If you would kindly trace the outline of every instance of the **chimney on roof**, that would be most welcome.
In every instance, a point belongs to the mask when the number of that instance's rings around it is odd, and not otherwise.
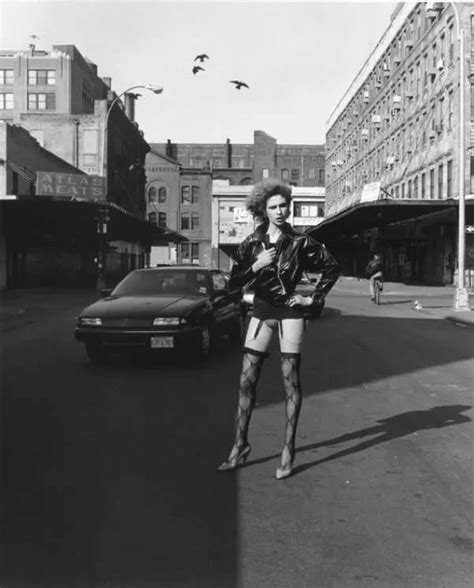
[[[165,155],[175,160],[177,160],[177,145],[173,143],[168,138],[165,151]]]
[[[129,120],[133,122],[135,121],[135,103],[136,95],[132,93],[125,93],[124,97],[125,109],[125,113]]]
[[[229,169],[232,168],[232,146],[231,142],[229,138],[227,138],[226,142],[227,166]]]

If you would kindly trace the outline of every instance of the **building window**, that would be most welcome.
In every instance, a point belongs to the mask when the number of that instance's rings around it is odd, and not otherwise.
[[[148,189],[148,201],[151,202],[156,202],[156,188],[152,187]]]
[[[293,180],[294,180],[298,179],[300,174],[300,170],[295,168],[291,170],[291,176]]]
[[[435,189],[435,171],[436,170],[432,169],[430,171],[430,199],[434,199]]]
[[[185,243],[181,243],[181,262],[186,263],[199,264],[199,243],[193,243],[187,242]]]
[[[14,80],[13,75],[13,70],[9,69],[0,69],[0,85],[12,85]]]
[[[166,226],[167,222],[167,216],[166,212],[158,212],[158,225],[161,226]]]
[[[191,200],[193,204],[195,204],[199,203],[200,187],[198,186],[192,186],[192,193]]]
[[[442,199],[443,197],[443,164],[442,164],[438,166],[438,199]]]
[[[407,198],[410,199],[412,198],[412,180],[410,179],[407,184]]]
[[[269,177],[269,170],[268,168],[264,168],[262,171],[262,176],[264,179]]]
[[[167,192],[165,187],[160,187],[158,191],[158,203],[162,204],[166,203],[167,197]]]
[[[181,190],[181,203],[184,204],[190,204],[191,202],[191,194],[190,187],[188,186],[183,186]]]
[[[28,70],[28,85],[56,85],[56,70]]]
[[[314,218],[320,216],[324,216],[319,214],[319,209],[318,205],[314,204],[306,203],[295,203],[294,208],[294,217],[312,217]]]
[[[289,170],[285,168],[281,170],[281,177],[282,181],[288,181],[289,177]]]
[[[221,160],[219,159],[214,159],[213,166],[217,168],[220,168],[221,166]]]
[[[314,168],[309,168],[308,175],[309,179],[315,179],[316,177],[316,169]]]
[[[451,91],[448,96],[448,130],[452,130],[453,126],[453,92]],[[474,119],[473,102],[472,95],[473,97],[473,88],[471,85],[471,120]]]
[[[403,182],[401,185],[401,198],[404,199],[405,197],[405,185]]]
[[[148,221],[156,225],[157,221],[157,214],[156,212],[152,212],[148,214]]]
[[[181,216],[181,230],[194,230],[199,229],[199,214],[195,213],[183,213]]]
[[[425,195],[426,187],[426,175],[427,174],[423,173],[421,175],[421,199],[424,199],[426,194]]]
[[[0,110],[12,110],[14,107],[14,97],[13,93],[0,93]]]
[[[324,169],[319,169],[319,178],[318,178],[320,183],[324,183],[325,178],[324,173]]]
[[[53,110],[56,108],[56,104],[55,99],[56,97],[54,93],[28,93],[28,110]]]
[[[448,36],[449,48],[449,63],[451,64],[453,63],[454,55],[454,32],[452,24],[449,28]]]
[[[418,191],[418,176],[416,176],[413,181],[413,197],[414,199],[418,199],[419,198]]]
[[[452,198],[452,160],[447,161],[447,199]]]

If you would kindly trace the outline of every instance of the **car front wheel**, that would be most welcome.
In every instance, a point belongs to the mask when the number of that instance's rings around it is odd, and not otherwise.
[[[212,343],[210,330],[208,325],[203,325],[200,332],[199,345],[198,352],[201,359],[205,359],[209,357],[211,351],[211,347]]]

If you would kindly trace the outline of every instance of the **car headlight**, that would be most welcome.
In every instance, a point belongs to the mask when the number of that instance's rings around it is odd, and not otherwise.
[[[153,326],[164,326],[177,325],[184,324],[186,323],[186,319],[178,317],[158,317],[153,320]]]
[[[79,320],[79,325],[84,326],[102,326],[102,319],[97,317],[80,317]]]

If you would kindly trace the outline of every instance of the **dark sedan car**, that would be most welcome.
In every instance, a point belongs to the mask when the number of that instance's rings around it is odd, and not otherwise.
[[[230,292],[223,271],[195,266],[165,266],[131,271],[112,291],[104,292],[106,296],[86,308],[80,313],[74,336],[86,346],[86,352],[92,362],[99,363],[105,359],[108,351],[133,350],[194,350],[203,358],[208,356],[215,338],[224,335],[240,340],[244,327],[245,313],[239,292]]]

